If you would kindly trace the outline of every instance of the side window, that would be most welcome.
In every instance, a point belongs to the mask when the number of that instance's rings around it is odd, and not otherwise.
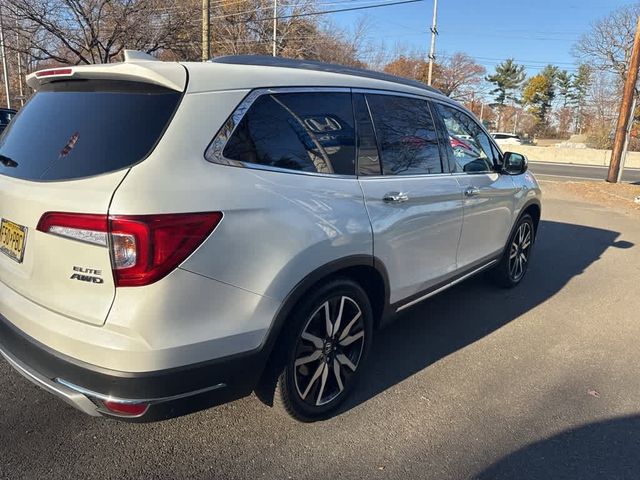
[[[425,100],[398,96],[372,94],[366,96],[372,115],[381,156],[383,175],[408,175],[444,173],[439,152],[437,134],[428,104]]]
[[[357,154],[359,175],[382,175],[376,138],[367,103],[363,94],[357,93],[353,95],[354,110],[356,122],[357,140]]]
[[[494,159],[494,150],[488,137],[477,123],[469,116],[458,109],[434,102],[434,104],[444,123],[449,137],[449,143],[446,148],[453,159],[454,173],[477,173],[493,171]]]
[[[241,162],[252,163],[300,171],[351,175],[355,175],[355,147],[353,111],[350,93],[302,93],[266,94],[258,97],[248,110],[229,139],[223,151],[223,156],[228,159]]]

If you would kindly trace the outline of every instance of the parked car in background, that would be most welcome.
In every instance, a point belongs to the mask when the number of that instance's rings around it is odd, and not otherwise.
[[[0,133],[2,133],[16,114],[17,112],[16,110],[4,108],[0,108]]]
[[[171,417],[245,396],[253,391],[301,422],[329,417],[356,386],[378,329],[400,312],[486,269],[500,286],[515,287],[526,273],[541,213],[540,191],[523,155],[502,151],[469,111],[429,86],[385,74],[308,61],[255,56],[222,57],[209,62],[171,63],[128,50],[125,63],[57,68],[30,74],[28,84],[37,91],[0,141],[0,352],[23,376],[89,415],[144,421]]]
[[[492,136],[498,145],[506,145],[510,146],[515,145],[523,145],[524,143],[520,136],[516,134],[497,132],[491,133]]]

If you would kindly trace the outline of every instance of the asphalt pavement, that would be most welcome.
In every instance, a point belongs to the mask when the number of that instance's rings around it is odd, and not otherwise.
[[[608,167],[602,166],[579,165],[575,164],[544,162],[529,162],[529,167],[534,174],[541,179],[587,180],[603,180],[607,177]],[[630,183],[640,184],[640,169],[635,169],[627,168],[623,170],[622,181]]]
[[[346,479],[566,479],[640,479],[640,346],[640,284],[640,216],[569,198],[562,190],[562,183],[545,183],[543,217],[530,271],[519,288],[504,291],[491,285],[484,276],[469,280],[411,309],[378,336],[366,374],[355,396],[337,417],[316,424],[300,424],[278,415],[253,397],[185,417],[154,424],[137,425],[87,417],[35,387],[0,360],[0,478],[21,479],[95,478]]]

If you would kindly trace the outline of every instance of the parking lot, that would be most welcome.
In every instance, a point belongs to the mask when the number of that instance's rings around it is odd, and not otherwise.
[[[521,286],[511,291],[496,289],[482,277],[472,279],[408,311],[377,337],[368,371],[356,394],[340,415],[324,422],[306,425],[281,417],[252,397],[193,415],[154,424],[135,425],[84,416],[24,380],[0,360],[0,477],[5,478],[328,478],[556,478],[640,478],[640,343],[640,212],[587,202],[565,192],[561,183],[544,183],[543,218],[531,269]]]

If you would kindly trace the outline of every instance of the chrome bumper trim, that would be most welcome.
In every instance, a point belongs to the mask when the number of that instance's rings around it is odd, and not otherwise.
[[[102,394],[86,389],[60,378],[56,378],[56,382],[61,385],[74,391],[89,397],[104,401],[104,400],[127,404],[142,404],[142,403],[151,405],[186,398],[226,387],[226,383],[221,383],[201,389],[176,395],[164,397],[141,399],[125,399]]]
[[[9,353],[0,348],[0,353],[14,369],[29,381],[57,397],[73,407],[91,416],[100,416],[104,414],[112,416],[119,416],[102,408],[90,399],[102,401],[107,400],[125,404],[138,404],[142,403],[150,405],[157,404],[190,397],[227,387],[226,383],[221,383],[198,390],[165,397],[137,399],[126,399],[98,393],[76,385],[61,378],[49,379],[26,365]]]
[[[75,408],[91,416],[101,416],[101,414],[97,409],[97,405],[92,402],[87,396],[64,385],[47,378],[25,365],[17,359],[7,352],[0,349],[0,353],[14,369],[24,377],[36,385],[64,401]]]

